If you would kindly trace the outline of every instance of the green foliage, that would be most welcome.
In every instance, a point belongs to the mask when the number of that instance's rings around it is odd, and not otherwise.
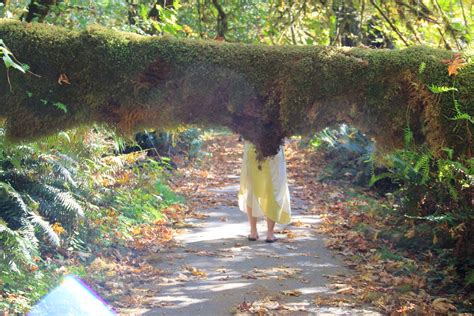
[[[26,73],[29,69],[29,67],[27,64],[23,64],[18,61],[13,54],[8,48],[2,39],[0,39],[0,56],[2,57],[4,65],[7,71],[7,78],[10,89],[12,91],[11,83],[10,82],[9,72],[10,68],[16,69],[22,73]]]
[[[382,260],[384,260],[401,261],[403,257],[401,255],[397,254],[392,250],[387,248],[388,247],[382,247],[379,251]]]
[[[471,0],[447,0],[432,2],[418,2],[407,5],[403,2],[394,0],[378,2],[380,11],[371,2],[361,1],[307,1],[301,0],[285,1],[247,0],[245,1],[222,1],[221,6],[226,15],[227,25],[226,39],[235,42],[282,44],[290,43],[304,45],[323,44],[344,45],[344,38],[349,38],[356,43],[386,45],[388,41],[398,46],[419,44],[460,49],[472,42],[474,31]],[[170,34],[181,37],[216,38],[219,13],[213,3],[194,0],[173,1],[174,6],[155,6],[156,0],[136,1],[125,0],[92,2],[85,0],[71,0],[69,1],[58,1],[56,5],[50,6],[45,22],[77,29],[93,24],[100,24],[108,27],[134,31],[143,34]],[[1,17],[19,18],[24,12],[30,0],[10,1],[6,7],[0,9]],[[158,11],[160,19],[150,19],[150,12],[154,9]]]
[[[452,118],[450,119],[455,120],[466,120],[472,124],[474,124],[474,117],[467,113],[463,111],[462,111],[460,102],[454,99],[454,108],[456,112],[455,116]]]
[[[415,146],[409,129],[405,133],[405,148],[390,154],[383,159],[384,163],[388,168],[388,172],[373,176],[371,183],[375,183],[383,179],[388,178],[399,185],[399,189],[395,193],[399,203],[398,212],[409,220],[414,220],[421,225],[431,225],[427,237],[434,240],[433,244],[438,242],[434,236],[444,235],[443,245],[445,246],[457,243],[459,248],[461,244],[466,245],[465,237],[473,233],[467,228],[462,232],[458,229],[471,222],[474,218],[472,211],[471,191],[474,184],[474,158],[452,160],[453,154],[452,150],[445,148],[446,157],[434,157],[431,152],[421,146]],[[459,258],[463,258],[462,254],[457,254]]]
[[[0,262],[0,290],[2,294],[2,299],[0,299],[0,311],[5,312],[9,312],[16,315],[25,315],[34,303],[49,292],[53,286],[59,283],[59,279],[62,277],[60,273],[57,273],[59,266],[51,264],[41,261],[33,263],[39,267],[36,271],[32,270],[19,273],[12,270],[2,262]]]
[[[160,162],[147,158],[144,152],[115,156],[115,149],[122,140],[109,130],[97,126],[93,129],[67,131],[35,143],[12,145],[0,138],[0,286],[0,294],[13,293],[19,298],[9,304],[0,303],[0,309],[22,312],[48,291],[56,283],[47,281],[47,275],[57,280],[55,258],[63,258],[56,250],[65,251],[73,257],[76,250],[86,253],[92,253],[107,246],[125,243],[125,239],[116,236],[131,236],[129,232],[135,225],[148,224],[162,218],[161,210],[169,205],[183,203],[183,199],[175,194],[166,184],[167,168]],[[84,273],[83,268],[79,266],[68,270]],[[43,260],[45,252],[51,256],[47,261]],[[190,140],[196,135],[190,132]]]
[[[439,93],[443,93],[451,91],[459,91],[454,87],[440,86],[434,85],[430,85],[429,87],[430,91],[437,94]]]
[[[29,67],[25,64],[21,64],[21,63],[17,61],[13,54],[8,48],[5,44],[3,40],[0,39],[0,54],[2,57],[4,64],[7,69],[12,68],[16,69],[23,73],[27,73],[25,72],[28,71]]]
[[[317,150],[323,152],[328,162],[318,178],[320,180],[328,178],[342,180],[349,180],[354,183],[360,185],[366,185],[375,167],[373,158],[375,146],[373,142],[357,129],[346,124],[340,124],[339,126],[326,128],[316,134],[308,141],[308,145]]]
[[[24,254],[23,259],[18,256],[8,257],[10,264],[15,264],[15,270],[20,271],[17,267],[26,263],[31,263],[31,257],[38,254],[40,241],[54,247],[58,247],[62,244],[59,234],[65,233],[65,237],[77,227],[79,220],[84,217],[83,203],[78,195],[70,191],[77,187],[76,181],[73,179],[75,163],[71,165],[71,158],[64,155],[55,155],[51,153],[39,154],[33,146],[23,145],[17,146],[9,145],[4,142],[2,133],[0,140],[0,218],[5,226],[2,232],[5,237],[1,243],[3,247],[8,247],[8,253]],[[16,246],[19,250],[13,250]],[[22,237],[25,241],[21,242]]]
[[[183,202],[166,186],[164,165],[151,160],[128,163],[119,156],[117,165],[104,160],[125,146],[123,140],[114,133],[97,126],[64,132],[32,144],[12,146],[0,140],[0,294],[25,294],[28,300],[11,303],[0,300],[0,310],[23,311],[51,287],[51,266],[40,266],[45,273],[32,273],[28,268],[38,264],[36,256],[41,257],[41,250],[54,251],[54,244],[90,252],[94,236],[97,244],[116,243],[110,236],[118,230],[125,234],[129,226],[161,218],[160,210],[170,204]],[[247,0],[243,1],[221,1],[228,23],[225,39],[231,42],[313,45],[318,44],[345,45],[344,37],[352,40],[355,44],[382,47],[422,44],[444,48],[464,48],[472,42],[474,33],[473,8],[469,0],[415,1],[409,6],[403,1],[277,1]],[[372,184],[387,178],[398,184],[396,196],[400,217],[411,222],[426,223],[430,233],[442,233],[460,242],[472,231],[462,225],[473,220],[469,205],[469,192],[473,185],[473,158],[453,159],[458,152],[451,148],[443,148],[444,156],[435,155],[425,148],[416,145],[413,130],[406,128],[403,135],[404,149],[384,158],[389,171],[377,175],[372,167]],[[156,1],[107,1],[69,0],[52,5],[44,22],[73,29],[84,29],[89,25],[96,24],[146,35],[164,35],[208,39],[216,39],[219,10],[209,1],[181,0],[170,7],[155,6]],[[288,99],[299,100],[303,94],[299,88],[310,82],[307,70],[313,67],[320,69],[338,67],[338,63],[306,64],[297,52],[287,50],[281,59],[269,60],[271,65],[264,71],[255,68],[252,50],[231,62],[237,64],[249,64],[244,75],[255,80],[256,86],[265,81],[261,78],[284,82],[300,73],[302,79],[282,88],[296,91]],[[41,97],[36,90],[38,83],[33,83],[25,93],[31,103],[41,103],[40,113],[58,114],[58,123],[66,114],[85,113],[84,102],[74,103],[88,92],[62,100],[50,100],[48,88]],[[442,99],[449,93],[459,92],[455,81],[452,86],[439,79],[431,67],[431,57],[419,63],[425,52],[412,50],[406,54],[414,54],[419,80],[434,74],[428,88]],[[442,115],[459,125],[474,123],[469,101],[453,98],[454,107]],[[196,131],[189,130],[172,137],[173,145],[193,157],[197,155],[201,140]],[[334,130],[326,129],[310,141],[311,146],[332,151],[341,139],[350,143],[352,134],[338,135]],[[113,85],[119,82],[107,68],[94,69],[93,81],[111,81],[103,95],[116,95],[119,100],[123,99]],[[28,66],[18,61],[2,41],[0,45],[0,53],[7,71],[14,69],[22,73],[28,72]],[[19,20],[30,0],[11,1],[0,9],[1,16]],[[319,97],[326,95],[332,99],[348,89],[337,79],[315,93]],[[126,49],[117,45],[121,40],[111,35],[111,41],[104,44],[119,48],[110,51],[111,57],[123,56],[133,46],[138,50],[143,49],[126,39]],[[146,58],[124,64],[109,63],[121,69],[128,65],[131,70],[146,66],[157,51],[151,51]],[[376,111],[386,96],[377,86],[369,101],[375,103],[361,112]],[[268,72],[289,58],[296,62],[288,67],[296,71],[282,74]],[[385,248],[379,252],[384,260],[400,260],[396,250]],[[177,54],[176,42],[168,41],[163,49],[170,55]],[[366,58],[363,54],[353,56],[342,54],[341,59],[354,58],[353,68]],[[347,164],[364,164],[370,158],[361,154]],[[364,72],[362,79],[347,75],[341,77],[361,83],[371,79]],[[51,77],[42,77],[43,82],[49,80],[55,83],[60,70],[53,69]],[[374,56],[368,63],[390,65],[385,59]],[[474,271],[470,270],[465,279],[466,286],[474,284]],[[57,223],[67,231],[59,236],[52,224]],[[59,33],[42,42],[64,40]],[[383,68],[391,77],[397,66]],[[121,181],[116,180],[129,171],[134,175]],[[157,9],[159,18],[150,18],[151,9]],[[385,20],[373,3],[378,4],[389,21]],[[216,63],[220,57],[212,52],[210,59]],[[327,122],[333,123],[335,116],[329,112]],[[184,56],[195,56],[194,46]],[[28,107],[24,117],[32,115],[32,107]],[[95,59],[99,53],[93,52],[86,59]],[[235,55],[229,49],[222,58]],[[238,87],[231,90],[246,91],[247,86]],[[91,32],[84,38],[93,39],[96,34]],[[208,45],[205,49],[214,50],[216,46]],[[86,274],[80,267],[73,271]],[[312,103],[302,97],[302,104]],[[382,110],[384,117],[393,115]],[[326,88],[340,86],[341,90]],[[332,80],[318,77],[319,81]],[[63,58],[64,54],[52,58]]]
[[[465,281],[465,285],[468,286],[473,286],[474,284],[474,270],[470,270],[468,274],[466,276]]]
[[[0,243],[2,247],[0,249],[0,264],[8,266],[8,268],[15,272],[20,272],[23,267],[34,264],[33,257],[38,251],[37,246],[37,239],[34,232],[34,228],[31,224],[25,223],[23,226],[16,230],[10,229],[7,224],[3,219],[0,219]]]
[[[178,151],[185,153],[188,158],[196,158],[201,148],[202,143],[201,130],[197,128],[188,128],[183,131],[179,131],[178,133],[173,134],[173,144]]]

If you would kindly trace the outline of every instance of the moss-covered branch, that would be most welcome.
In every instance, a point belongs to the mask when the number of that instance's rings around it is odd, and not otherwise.
[[[286,47],[232,44],[213,41],[178,40],[164,37],[146,37],[94,27],[82,33],[42,24],[28,24],[4,19],[0,24],[0,35],[19,60],[29,64],[32,72],[42,77],[10,72],[11,92],[5,71],[0,75],[0,116],[7,120],[7,135],[13,139],[28,139],[84,124],[95,122],[105,122],[126,131],[147,127],[168,128],[183,124],[195,124],[203,126],[226,126],[253,142],[265,156],[275,153],[282,139],[288,136],[317,130],[338,122],[346,122],[356,126],[376,139],[380,147],[400,147],[403,128],[409,124],[417,140],[426,142],[435,152],[445,146],[453,147],[460,153],[469,151],[466,138],[473,134],[472,125],[448,119],[456,115],[451,94],[433,95],[426,87],[431,84],[451,86],[454,80],[448,76],[447,66],[440,61],[452,58],[452,53],[423,47],[415,47],[403,50],[344,49],[327,47]],[[459,91],[457,96],[465,111],[474,116],[474,68],[468,67],[456,78]],[[425,70],[419,73],[422,62]]]

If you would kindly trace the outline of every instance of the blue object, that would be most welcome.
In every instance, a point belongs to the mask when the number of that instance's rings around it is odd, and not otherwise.
[[[74,276],[70,275],[65,277],[61,284],[48,294],[41,299],[32,309],[28,314],[30,316],[41,316],[45,315],[52,316],[94,316],[99,315],[103,316],[116,315],[99,296],[82,281]]]

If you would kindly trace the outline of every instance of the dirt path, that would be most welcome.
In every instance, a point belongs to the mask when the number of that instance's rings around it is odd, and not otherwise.
[[[304,162],[291,151],[287,153],[293,213],[293,221],[289,226],[277,225],[279,242],[268,244],[261,240],[253,242],[247,240],[248,227],[246,215],[238,210],[236,203],[240,165],[241,145],[235,136],[223,136],[207,142],[208,158],[201,165],[182,170],[183,177],[176,181],[176,187],[186,194],[190,205],[197,213],[182,224],[175,237],[176,244],[172,247],[162,248],[157,254],[148,256],[148,262],[163,272],[160,279],[144,286],[154,293],[149,299],[149,305],[154,307],[143,309],[123,310],[123,314],[160,315],[227,315],[233,312],[251,312],[305,314],[309,312],[343,315],[377,315],[368,309],[356,307],[344,299],[345,285],[331,281],[334,275],[347,275],[351,273],[333,253],[326,248],[324,236],[315,232],[321,219],[307,210],[311,207],[301,198],[314,192],[306,192],[300,169]],[[342,193],[332,190],[326,192],[325,201],[338,199]],[[328,297],[340,303],[335,307],[324,307],[319,305]],[[259,226],[260,236],[265,235],[265,224],[261,220]],[[308,172],[306,181],[314,177]]]

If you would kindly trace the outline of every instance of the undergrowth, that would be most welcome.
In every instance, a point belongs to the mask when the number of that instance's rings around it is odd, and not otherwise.
[[[168,187],[169,159],[158,159],[147,156],[147,150],[116,155],[119,139],[114,133],[97,125],[94,129],[80,129],[62,133],[38,142],[21,144],[9,144],[0,136],[0,311],[23,313],[60,281],[63,275],[70,273],[80,274],[85,271],[84,266],[98,254],[110,247],[125,246],[139,226],[167,218],[160,211],[169,206],[184,203],[184,199],[176,194]]]

